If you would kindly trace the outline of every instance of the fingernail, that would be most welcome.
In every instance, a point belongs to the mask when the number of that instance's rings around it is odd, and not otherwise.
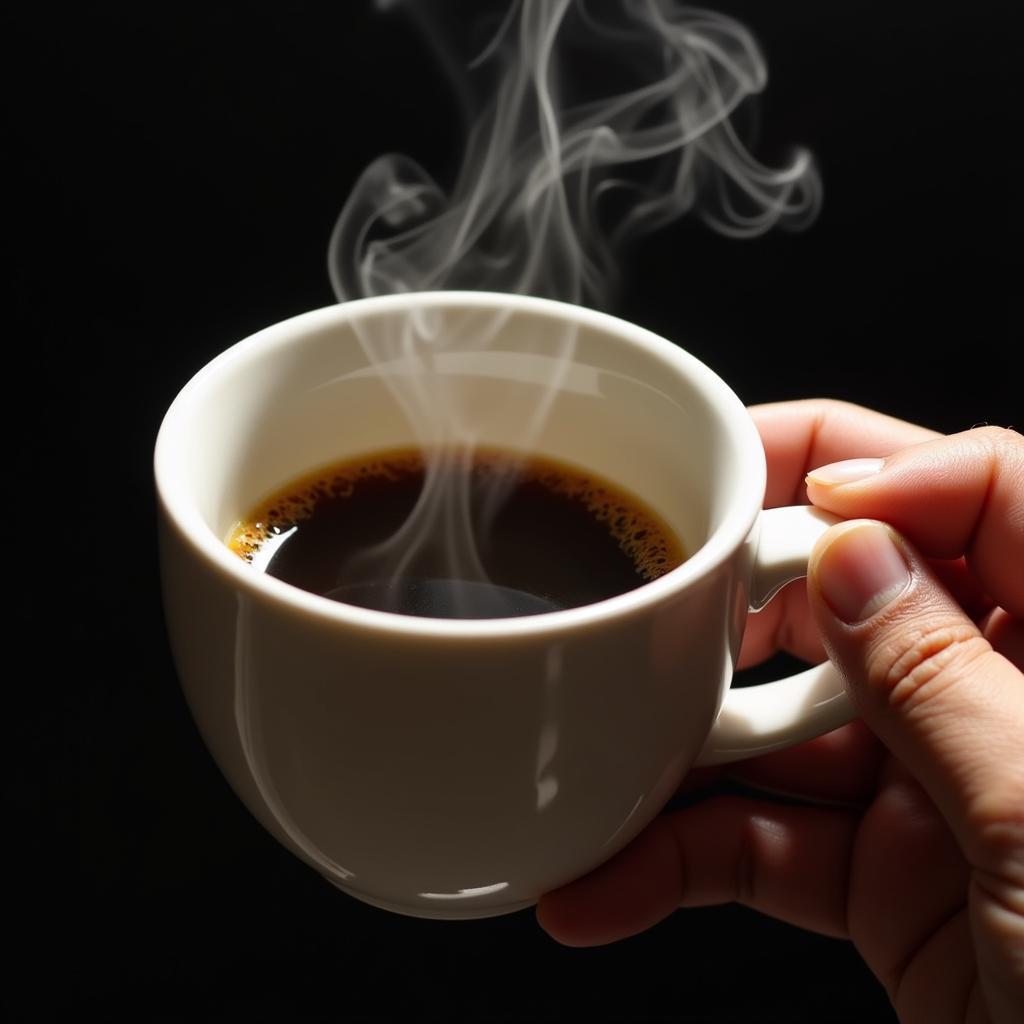
[[[895,544],[888,529],[879,524],[867,522],[846,528],[839,533],[817,559],[815,576],[824,599],[838,618],[847,623],[861,622],[877,613],[906,588],[911,578],[909,568],[902,554]]]
[[[813,470],[807,474],[806,481],[820,484],[831,485],[843,484],[858,481],[876,474],[882,469],[885,460],[877,458],[858,458],[832,463]]]

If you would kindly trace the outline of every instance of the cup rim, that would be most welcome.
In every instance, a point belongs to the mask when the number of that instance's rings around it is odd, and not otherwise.
[[[329,624],[399,637],[476,640],[552,635],[589,628],[648,611],[707,576],[732,556],[749,534],[762,507],[766,481],[766,462],[757,429],[739,398],[716,373],[684,349],[653,332],[615,316],[573,304],[539,297],[490,292],[435,291],[392,294],[347,301],[293,316],[261,330],[230,346],[202,367],[181,389],[162,418],[153,455],[157,495],[165,516],[196,555],[228,585],[285,612],[298,613]],[[451,306],[525,312],[572,319],[575,323],[617,336],[647,352],[698,387],[713,406],[741,461],[735,495],[720,524],[696,551],[675,569],[630,591],[583,606],[515,618],[489,619],[443,619],[404,615],[348,605],[306,591],[264,573],[256,572],[234,554],[206,523],[187,490],[178,486],[175,449],[190,413],[219,373],[238,361],[254,359],[331,324],[345,322],[365,311],[385,314],[423,306]]]

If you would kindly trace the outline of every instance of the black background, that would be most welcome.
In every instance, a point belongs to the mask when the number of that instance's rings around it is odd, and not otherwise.
[[[164,636],[157,578],[150,454],[161,417],[177,390],[213,355],[262,326],[332,301],[323,261],[328,234],[348,190],[366,162],[387,149],[412,153],[443,178],[453,168],[458,138],[455,104],[433,58],[401,10],[385,14],[359,3],[176,6],[106,3],[5,15],[8,207],[14,333],[7,340],[8,566],[17,593],[9,644],[26,657],[9,679],[9,850],[18,861],[7,877],[19,956],[3,989],[20,1020],[44,1019],[53,1007],[147,1020],[459,1019],[890,1020],[886,999],[851,948],[731,907],[678,913],[649,933],[604,950],[562,950],[539,931],[529,912],[475,924],[403,920],[340,895],[265,834],[229,790],[199,740],[179,691]],[[1020,287],[1002,247],[1019,242],[1009,154],[1013,125],[1009,6],[983,0],[974,6],[722,0],[763,42],[770,70],[757,153],[770,163],[797,142],[817,153],[825,184],[824,212],[810,232],[735,243],[691,223],[667,230],[631,253],[616,311],[685,345],[727,379],[746,402],[827,395],[858,401],[949,433],[984,421],[1020,425],[1024,406],[1009,356],[1019,330],[1009,302]]]

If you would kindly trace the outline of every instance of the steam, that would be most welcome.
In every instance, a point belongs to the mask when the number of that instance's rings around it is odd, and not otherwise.
[[[765,89],[766,65],[750,32],[728,16],[668,0],[520,0],[514,3],[487,45],[463,70],[423,5],[409,6],[445,63],[470,122],[460,168],[448,192],[416,161],[399,154],[382,155],[363,170],[330,235],[328,261],[331,282],[339,301],[380,294],[430,290],[465,289],[529,294],[606,307],[617,285],[616,256],[624,243],[692,212],[718,233],[739,238],[757,236],[776,226],[796,230],[811,224],[821,204],[820,180],[810,154],[797,148],[782,168],[763,166],[745,147],[736,121],[743,102]],[[498,326],[469,338],[448,336],[425,313],[390,331],[364,331],[360,339],[374,363],[400,363],[408,370],[391,378],[391,387],[424,448],[432,453],[420,502],[398,536],[361,558],[359,574],[398,580],[428,550],[442,544],[452,579],[487,581],[473,536],[487,524],[474,521],[465,476],[452,470],[471,465],[478,427],[435,368],[439,354],[488,347]],[[543,422],[546,402],[542,400],[518,441],[525,450]],[[573,338],[567,331],[559,357],[566,368],[572,356]],[[505,482],[485,502],[491,512],[498,507]],[[379,1],[381,10],[399,6],[396,0]],[[590,73],[572,73],[582,60]]]
[[[483,81],[478,92],[495,96],[479,110],[468,136],[458,176],[450,195],[416,162],[402,155],[386,154],[369,165],[355,185],[331,234],[328,270],[338,301],[383,293],[462,288],[524,293],[604,306],[616,275],[612,252],[627,239],[660,228],[692,210],[716,231],[735,237],[758,236],[776,225],[798,230],[813,221],[820,204],[821,184],[809,153],[797,149],[787,166],[776,170],[760,164],[745,148],[731,119],[744,100],[765,89],[766,65],[750,32],[725,15],[664,0],[611,0],[590,6],[580,0],[523,0],[513,5],[493,40],[468,69]],[[586,48],[594,68],[614,68],[614,77],[630,79],[633,86],[607,95],[568,97],[581,91],[581,82],[566,82],[564,50]]]

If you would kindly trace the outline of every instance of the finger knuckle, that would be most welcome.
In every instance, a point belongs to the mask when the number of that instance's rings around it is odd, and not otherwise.
[[[972,438],[980,442],[989,462],[993,479],[1005,477],[1012,488],[1024,484],[1024,435],[1013,429],[995,426],[982,426],[971,431]]]
[[[971,851],[971,860],[974,868],[990,878],[999,880],[1005,886],[1012,886],[1024,901],[1024,793],[1018,792],[1015,800],[1011,800],[1004,805],[1002,812],[992,817],[975,831],[975,849]],[[1024,913],[1024,902],[1020,909]]]
[[[851,402],[825,395],[822,395],[808,400],[808,404],[817,409],[822,415],[826,415],[843,411],[858,410],[862,408]]]
[[[992,650],[972,622],[965,620],[920,626],[903,635],[899,642],[883,645],[877,655],[874,675],[877,687],[885,693],[890,705],[905,708],[931,700],[956,681],[966,671],[970,671],[973,662]]]
[[[995,425],[985,425],[974,428],[970,433],[973,437],[982,439],[996,453],[1018,456],[1024,448],[1024,435],[1014,429]]]
[[[1016,919],[1020,939],[1024,939],[1024,817],[992,822],[977,834],[973,848],[967,851],[972,865],[972,882],[1004,914]]]

